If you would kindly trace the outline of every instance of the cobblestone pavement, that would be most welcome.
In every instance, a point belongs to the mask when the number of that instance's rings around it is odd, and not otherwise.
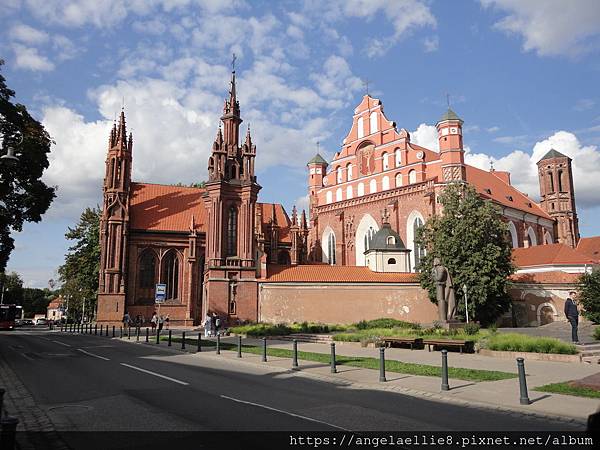
[[[3,414],[18,418],[19,422],[17,429],[17,444],[19,449],[44,449],[61,450],[69,448],[60,437],[56,431],[54,425],[44,410],[37,405],[34,399],[16,374],[0,354],[0,386],[5,388]]]

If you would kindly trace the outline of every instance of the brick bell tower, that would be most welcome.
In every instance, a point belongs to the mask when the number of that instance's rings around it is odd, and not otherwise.
[[[466,177],[464,161],[464,155],[462,131],[462,126],[463,122],[449,106],[447,111],[436,124],[438,135],[440,156],[442,161],[442,167],[443,181],[447,182],[460,181],[465,181]]]
[[[240,320],[256,321],[258,317],[258,296],[256,278],[256,269],[255,212],[258,193],[261,188],[257,183],[254,168],[256,147],[252,142],[249,126],[243,145],[239,141],[239,127],[242,122],[239,104],[236,95],[235,70],[232,70],[229,94],[229,98],[225,100],[221,120],[223,127],[218,129],[208,164],[209,181],[205,185],[206,190],[203,198],[208,217],[205,275],[205,303],[203,307],[203,315],[214,312],[230,323]]]
[[[540,205],[555,221],[554,237],[555,241],[575,248],[579,241],[578,219],[576,211],[571,159],[553,148],[537,163],[541,198]]]
[[[100,261],[97,315],[100,322],[120,322],[125,311],[126,298],[127,251],[129,223],[129,198],[131,178],[133,138],[131,132],[127,138],[125,115],[121,110],[119,124],[114,124],[110,133],[103,188],[103,208],[100,223]]]

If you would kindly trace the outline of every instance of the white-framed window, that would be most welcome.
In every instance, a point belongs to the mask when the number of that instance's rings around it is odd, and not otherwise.
[[[342,201],[343,193],[341,188],[338,188],[336,191],[336,202]]]
[[[377,192],[377,183],[375,179],[372,179],[370,182],[369,186],[370,188],[370,193],[374,193]]]
[[[416,172],[413,168],[413,170],[409,171],[408,178],[409,176],[409,184],[413,184],[417,182]]]
[[[336,263],[336,239],[335,234],[332,229],[328,226],[323,233],[321,242],[322,252],[322,258],[323,262],[332,265]]]
[[[388,176],[384,176],[382,180],[382,190],[389,190],[390,188],[389,178]]]
[[[329,204],[333,202],[333,195],[332,191],[328,191],[326,194],[326,203]]]
[[[395,177],[395,186],[398,187],[402,186],[402,182],[403,182],[402,178],[402,174],[401,173],[397,173]]]
[[[377,114],[375,111],[370,114],[370,132],[371,134],[376,132],[378,131]]]
[[[422,258],[426,250],[417,245],[416,238],[417,231],[424,223],[424,219],[421,213],[414,209],[409,215],[406,222],[407,247],[411,250],[410,255],[410,269],[412,272],[416,272]]]
[[[357,128],[358,138],[360,138],[364,137],[365,133],[364,132],[364,121],[363,117],[359,117],[357,123]]]
[[[351,163],[347,165],[347,180],[349,181],[353,179],[353,167]]]
[[[346,198],[349,199],[353,198],[353,188],[350,184],[350,186],[347,186],[346,191]]]
[[[342,183],[343,180],[342,169],[341,167],[337,167],[336,171],[336,175],[337,183]]]
[[[362,182],[358,184],[357,191],[357,195],[359,196],[363,196],[364,194],[364,182],[363,184]]]
[[[389,169],[389,164],[388,155],[385,151],[382,155],[382,163],[383,169],[384,171]]]
[[[355,238],[355,258],[356,256],[355,264],[358,266],[366,266],[366,259],[364,253],[369,247],[370,240],[379,229],[377,222],[373,218],[369,213],[362,216],[362,217],[356,229]]]
[[[516,228],[513,222],[509,220],[508,225],[508,229],[510,234],[511,240],[512,248],[518,248],[518,237]]]
[[[531,247],[539,245],[538,244],[536,235],[532,227],[531,226],[528,228],[527,235],[529,242],[529,244]]]
[[[401,165],[401,153],[400,149],[396,149],[395,152],[395,166],[398,167]]]

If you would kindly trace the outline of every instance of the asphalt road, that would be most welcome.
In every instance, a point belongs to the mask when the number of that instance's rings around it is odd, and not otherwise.
[[[12,368],[40,408],[46,411],[58,431],[223,431],[360,431],[395,430],[410,431],[443,430],[474,431],[478,430],[553,431],[578,429],[567,424],[436,402],[384,391],[352,389],[327,382],[295,376],[255,365],[239,364],[234,361],[207,355],[178,354],[161,346],[126,343],[103,337],[40,331],[17,331],[0,333],[0,357]]]

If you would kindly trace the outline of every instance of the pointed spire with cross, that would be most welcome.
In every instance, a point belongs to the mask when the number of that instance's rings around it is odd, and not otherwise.
[[[365,78],[362,82],[363,86],[365,87],[366,95],[369,95],[369,83],[372,81],[367,78]]]

